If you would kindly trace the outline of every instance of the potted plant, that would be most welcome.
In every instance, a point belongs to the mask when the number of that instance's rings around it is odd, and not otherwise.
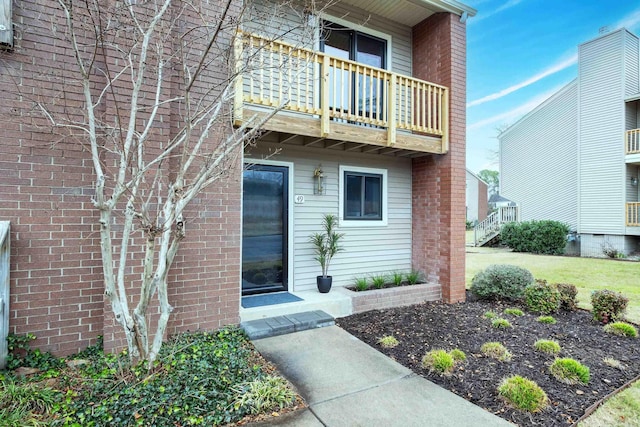
[[[324,233],[315,233],[309,237],[314,246],[316,256],[315,258],[320,264],[322,271],[322,275],[317,277],[317,286],[320,293],[327,293],[331,289],[332,281],[332,276],[327,275],[328,270],[332,257],[339,252],[345,250],[339,245],[340,241],[344,235],[343,233],[338,233],[334,230],[337,225],[337,216],[326,213],[323,218],[323,223]]]

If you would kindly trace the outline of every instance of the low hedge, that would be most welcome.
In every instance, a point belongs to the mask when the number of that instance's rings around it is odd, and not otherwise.
[[[558,221],[548,220],[538,221],[534,220],[517,223],[508,223],[503,225],[500,236],[501,242],[512,249],[517,252],[526,252],[538,254],[543,254],[558,255],[564,253],[569,229],[569,225]]]

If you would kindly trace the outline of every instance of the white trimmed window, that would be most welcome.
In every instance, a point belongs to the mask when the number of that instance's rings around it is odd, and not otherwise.
[[[339,196],[340,225],[347,227],[374,227],[387,225],[387,169],[382,169],[340,165]]]

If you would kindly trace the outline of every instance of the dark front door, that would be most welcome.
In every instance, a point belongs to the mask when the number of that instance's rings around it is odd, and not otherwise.
[[[287,261],[288,257],[287,248],[288,234],[288,167],[282,166],[260,165],[249,165],[243,173],[243,218],[242,263],[242,287],[243,295],[287,290]]]

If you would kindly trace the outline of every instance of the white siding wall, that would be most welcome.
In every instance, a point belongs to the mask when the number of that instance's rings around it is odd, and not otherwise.
[[[521,220],[555,220],[568,223],[575,230],[577,226],[578,183],[577,170],[577,83],[574,81],[526,116],[500,136],[500,177],[501,195],[516,202],[520,206]]]
[[[309,48],[314,48],[318,46],[318,32],[301,31],[305,18],[304,9],[302,5],[297,6],[293,5],[280,6],[272,0],[253,0],[252,5],[252,10],[247,16],[246,21],[243,26],[245,30],[272,37],[283,38],[280,36],[293,29],[283,40],[296,45],[302,45]],[[409,27],[344,4],[337,3],[322,11],[324,17],[329,20],[333,17],[353,23],[354,28],[362,27],[371,29],[391,36],[391,59],[388,68],[397,73],[412,76],[412,31]]]
[[[345,251],[338,254],[332,262],[329,273],[334,279],[334,286],[345,286],[353,284],[353,278],[399,271],[409,271],[411,266],[411,163],[409,159],[361,154],[282,145],[276,145],[260,142],[244,157],[256,159],[268,154],[278,147],[281,151],[270,159],[294,163],[295,176],[291,195],[305,195],[305,204],[292,204],[293,222],[293,269],[293,279],[289,285],[291,290],[296,291],[315,289],[316,276],[321,273],[318,263],[314,260],[313,248],[308,239],[312,233],[321,231],[322,216],[326,213],[338,215],[338,205],[339,165],[345,165],[388,169],[388,225],[384,227],[342,228],[338,231],[345,233],[344,243]],[[313,171],[321,163],[326,179],[326,195],[313,195]]]
[[[472,173],[467,170],[466,173],[466,219],[469,221],[478,221],[478,212],[479,190],[479,181]]]
[[[640,67],[639,54],[640,56],[638,37],[628,32],[625,32],[625,53],[624,51],[625,59],[625,97],[636,95],[640,92]]]
[[[624,96],[626,88],[624,78],[625,51],[627,31],[616,31],[579,46],[579,92],[580,188],[579,233],[620,234],[624,233],[624,209],[625,189],[623,184],[625,177],[624,148],[622,137],[625,125]]]

